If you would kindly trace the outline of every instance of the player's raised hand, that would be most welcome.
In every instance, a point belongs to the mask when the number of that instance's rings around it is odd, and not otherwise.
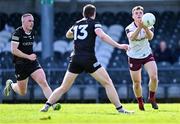
[[[149,28],[143,24],[142,20],[139,20],[138,22],[138,26],[141,28],[145,28],[143,29]]]
[[[30,54],[28,57],[28,59],[32,61],[36,60],[37,57],[36,54],[32,53],[34,54]]]
[[[126,50],[126,52],[129,48],[129,45],[127,44],[119,44],[119,48],[122,49]]]

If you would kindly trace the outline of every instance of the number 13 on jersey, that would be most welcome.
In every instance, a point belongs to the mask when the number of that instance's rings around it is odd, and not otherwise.
[[[85,25],[78,25],[74,26],[73,30],[74,28],[74,40],[80,39],[78,40],[84,40],[88,35],[88,33],[86,29],[87,29],[88,25],[87,24]]]

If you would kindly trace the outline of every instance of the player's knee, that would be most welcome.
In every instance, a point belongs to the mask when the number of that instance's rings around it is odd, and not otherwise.
[[[48,85],[48,84],[46,80],[44,79],[39,79],[38,83],[44,88],[49,86]]]
[[[140,85],[141,83],[141,81],[139,80],[133,80],[133,84],[136,85]]]
[[[109,78],[107,78],[107,79],[103,81],[102,85],[105,87],[108,86],[113,85],[112,80]]]
[[[139,81],[135,81],[133,82],[133,86],[135,89],[139,89],[141,86],[141,82]]]
[[[154,82],[158,82],[158,77],[156,75],[152,75],[151,77],[150,75],[150,80]]]

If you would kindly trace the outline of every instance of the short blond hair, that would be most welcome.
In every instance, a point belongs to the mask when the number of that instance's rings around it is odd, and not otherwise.
[[[31,13],[26,13],[22,15],[21,18],[21,22],[23,22],[24,18],[28,16],[32,16],[33,17]]]
[[[144,11],[144,8],[141,6],[137,6],[133,7],[132,11],[132,15],[135,10],[140,10]]]

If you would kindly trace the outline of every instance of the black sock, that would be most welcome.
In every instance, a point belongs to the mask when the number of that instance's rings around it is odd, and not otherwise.
[[[52,104],[47,102],[46,101],[46,105],[51,106],[52,106]]]
[[[121,106],[116,108],[118,110],[122,109],[123,108],[122,105]]]

